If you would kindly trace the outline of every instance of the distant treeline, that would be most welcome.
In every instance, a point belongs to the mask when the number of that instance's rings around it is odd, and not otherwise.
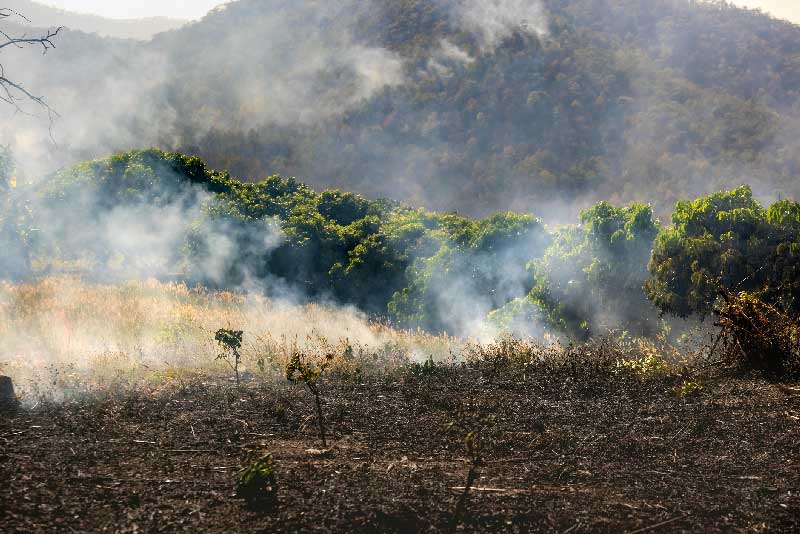
[[[9,157],[0,150],[2,209],[0,213],[0,278],[21,279],[33,275],[78,268],[84,275],[110,280],[134,275],[178,278],[197,285],[262,290],[296,299],[328,300],[355,307],[404,327],[467,334],[480,323],[519,334],[537,334],[544,330],[580,338],[615,328],[646,335],[658,332],[660,312],[683,317],[708,314],[720,288],[751,291],[788,312],[800,311],[800,203],[783,199],[766,209],[755,201],[748,186],[677,204],[670,226],[659,224],[648,205],[636,204],[620,207],[602,202],[582,212],[577,225],[549,228],[531,214],[498,213],[481,220],[411,208],[390,200],[368,200],[355,194],[334,190],[316,192],[295,180],[272,176],[259,183],[245,183],[209,169],[201,159],[149,149],[79,164],[32,184],[16,183]]]

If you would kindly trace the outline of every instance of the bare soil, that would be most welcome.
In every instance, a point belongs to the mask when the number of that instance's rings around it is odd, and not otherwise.
[[[302,386],[252,380],[238,389],[227,380],[198,378],[166,391],[104,395],[0,415],[0,532],[134,532],[138,531],[237,532],[447,532],[469,468],[464,447],[464,429],[479,430],[487,462],[458,522],[458,530],[573,533],[708,532],[800,532],[800,398],[784,387],[756,378],[710,379],[698,395],[683,399],[670,391],[677,378],[641,378],[592,364],[568,363],[558,366],[502,367],[486,364],[439,366],[365,377],[330,375],[321,384],[331,443],[330,452],[320,451],[312,398]],[[234,496],[235,478],[242,465],[260,451],[271,451],[278,465],[278,504],[272,508],[256,510]]]

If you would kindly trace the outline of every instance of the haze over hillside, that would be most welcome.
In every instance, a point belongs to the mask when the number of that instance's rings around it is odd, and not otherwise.
[[[510,208],[563,220],[597,199],[654,201],[657,213],[667,214],[676,200],[750,182],[762,200],[799,194],[800,27],[720,2],[687,2],[683,0],[494,0],[379,0],[339,2],[239,0],[184,28],[162,34],[149,43],[123,43],[69,31],[58,41],[58,49],[43,57],[34,49],[3,57],[6,70],[47,98],[62,115],[52,130],[57,146],[50,143],[46,120],[16,115],[0,140],[11,144],[32,175],[73,162],[143,145],[177,149],[203,157],[214,168],[229,169],[233,175],[252,181],[273,173],[296,176],[316,187],[337,187],[374,197],[387,196],[432,208],[476,215]]]
[[[17,18],[16,23],[35,28],[63,26],[70,29],[90,33],[96,33],[102,36],[143,40],[148,40],[155,34],[181,27],[187,22],[186,20],[163,17],[152,17],[136,19],[112,19],[90,14],[73,12],[55,7],[47,3],[36,2],[29,0],[3,0],[1,5],[24,15],[28,21]]]

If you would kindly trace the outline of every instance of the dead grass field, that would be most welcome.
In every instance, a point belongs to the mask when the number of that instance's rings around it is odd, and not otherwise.
[[[465,432],[477,430],[486,462],[456,526],[459,531],[586,533],[697,532],[800,532],[800,399],[795,384],[777,384],[760,378],[683,369],[653,344],[598,342],[577,346],[543,346],[507,341],[490,346],[457,345],[454,340],[396,332],[323,307],[277,307],[230,294],[208,295],[179,286],[141,285],[103,289],[65,280],[0,291],[0,313],[4,314],[2,370],[22,385],[23,408],[0,417],[0,529],[4,532],[449,532],[469,467],[464,444]],[[312,397],[302,385],[290,385],[281,371],[288,354],[299,349],[309,354],[336,353],[334,364],[320,382],[331,450],[320,452]],[[269,450],[277,463],[278,501],[273,507],[254,509],[233,494],[238,471],[255,456]],[[223,363],[214,360],[213,328],[240,325],[246,332],[244,384],[237,389]],[[441,363],[424,363],[429,355]]]

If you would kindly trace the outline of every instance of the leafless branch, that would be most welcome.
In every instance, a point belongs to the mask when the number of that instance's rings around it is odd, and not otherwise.
[[[49,116],[51,131],[55,119],[60,115],[47,103],[44,97],[33,94],[20,83],[14,81],[7,76],[2,63],[0,61],[0,102],[11,105],[17,113],[29,114],[23,108],[21,104],[26,101],[31,101],[45,110]],[[32,46],[41,47],[43,55],[56,47],[53,40],[62,31],[63,27],[49,29],[44,35],[36,36],[29,36],[25,34],[18,36],[11,35],[0,28],[0,53],[7,48],[22,48]],[[0,23],[13,17],[17,17],[30,22],[26,17],[9,8],[0,8]]]

